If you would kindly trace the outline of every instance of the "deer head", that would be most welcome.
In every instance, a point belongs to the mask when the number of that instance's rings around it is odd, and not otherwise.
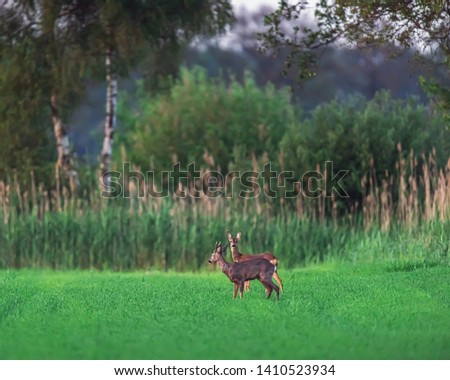
[[[238,243],[241,237],[241,232],[238,232],[236,236],[237,237],[233,237],[229,231],[227,231],[227,236],[230,246],[232,250],[236,249],[237,251],[238,247]]]
[[[210,258],[208,261],[208,262],[212,264],[215,263],[222,257],[226,250],[228,246],[228,244],[226,244],[223,248],[221,242],[216,242],[215,245],[214,249]]]

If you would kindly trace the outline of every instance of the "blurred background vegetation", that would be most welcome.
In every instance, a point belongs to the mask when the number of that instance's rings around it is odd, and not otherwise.
[[[295,55],[296,49],[312,50],[312,40],[305,45],[282,43],[288,28],[279,29],[281,16],[290,26],[297,10],[280,1],[278,11],[265,7],[250,12],[224,1],[191,0],[180,7],[179,2],[47,1],[16,1],[2,5],[0,51],[0,267],[47,266],[58,268],[103,268],[124,269],[154,267],[198,270],[204,264],[208,248],[229,229],[243,229],[249,251],[272,249],[290,266],[329,259],[362,260],[410,258],[412,266],[448,263],[448,233],[450,209],[450,132],[448,114],[448,36],[430,35],[443,40],[440,51],[420,54],[406,33],[397,45],[386,40],[359,46],[335,44],[328,24],[317,31],[310,29],[311,13],[298,16],[305,26],[301,32],[327,44],[312,62],[310,55]],[[97,165],[104,140],[106,67],[104,49],[112,52],[112,71],[118,79],[119,97],[111,169],[121,170],[123,162],[130,162],[135,170],[163,172],[179,161],[183,169],[192,161],[203,173],[212,169],[225,175],[234,170],[260,170],[270,161],[273,170],[294,172],[294,177],[285,180],[300,193],[302,174],[315,169],[326,177],[325,161],[333,161],[335,171],[350,170],[342,185],[350,197],[286,198],[211,198],[211,193],[203,192],[195,199],[142,197],[165,184],[160,181],[126,180],[130,198],[101,199]],[[410,6],[422,7],[439,21],[447,11],[414,3],[387,10],[410,18]],[[74,189],[63,172],[76,170],[80,184]],[[55,115],[64,122],[63,135],[56,135]],[[57,147],[70,140],[70,151],[63,154]],[[210,176],[205,176],[201,185],[207,185]],[[58,96],[58,110],[51,100]],[[320,19],[323,5],[315,14]]]

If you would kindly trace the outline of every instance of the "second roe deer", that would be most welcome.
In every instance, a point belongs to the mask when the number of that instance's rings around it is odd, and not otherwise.
[[[234,262],[245,262],[250,260],[261,259],[265,259],[275,266],[275,270],[273,276],[278,283],[282,292],[283,290],[283,285],[282,281],[277,272],[278,260],[272,253],[268,252],[252,255],[240,253],[238,247],[238,243],[241,237],[241,231],[234,238],[228,230],[227,233],[227,237],[230,245],[232,256]],[[248,290],[250,289],[250,283],[248,280],[245,285],[245,289]]]
[[[272,278],[275,270],[275,266],[265,259],[257,259],[244,262],[228,263],[223,256],[227,246],[222,247],[221,243],[216,242],[214,250],[208,262],[212,264],[217,263],[223,272],[234,284],[234,289],[233,298],[235,299],[239,287],[241,299],[243,296],[244,283],[247,281],[256,279],[260,281],[266,290],[267,299],[269,299],[273,290],[276,292],[276,299],[279,299],[279,287],[273,283]]]

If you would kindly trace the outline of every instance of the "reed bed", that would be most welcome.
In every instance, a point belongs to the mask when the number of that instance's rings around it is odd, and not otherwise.
[[[225,230],[243,231],[242,250],[249,253],[270,250],[279,257],[283,266],[291,267],[330,260],[363,261],[388,260],[401,268],[443,264],[448,265],[450,218],[450,159],[445,168],[437,168],[433,153],[419,161],[412,153],[398,160],[396,173],[386,173],[380,182],[374,168],[361,180],[362,200],[342,200],[325,194],[313,200],[300,196],[294,199],[257,197],[213,197],[206,191],[197,192],[196,197],[179,198],[180,192],[190,190],[180,185],[170,197],[156,198],[147,195],[156,189],[156,185],[131,181],[127,182],[130,198],[103,199],[93,183],[79,194],[73,194],[62,184],[50,190],[37,182],[32,173],[26,187],[14,177],[8,181],[0,181],[0,268],[45,267],[59,269],[109,269],[114,270],[153,269],[198,270],[206,265],[206,261],[215,241],[225,239]]]

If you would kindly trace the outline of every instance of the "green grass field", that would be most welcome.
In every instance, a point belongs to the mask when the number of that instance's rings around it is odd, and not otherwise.
[[[442,267],[416,269],[382,264],[345,266],[326,265],[280,272],[286,288],[277,304],[274,297],[266,301],[262,285],[253,281],[251,293],[246,293],[243,300],[232,300],[232,285],[220,271],[185,274],[165,273],[58,272],[26,270],[0,273],[0,359],[450,359],[450,268]]]

